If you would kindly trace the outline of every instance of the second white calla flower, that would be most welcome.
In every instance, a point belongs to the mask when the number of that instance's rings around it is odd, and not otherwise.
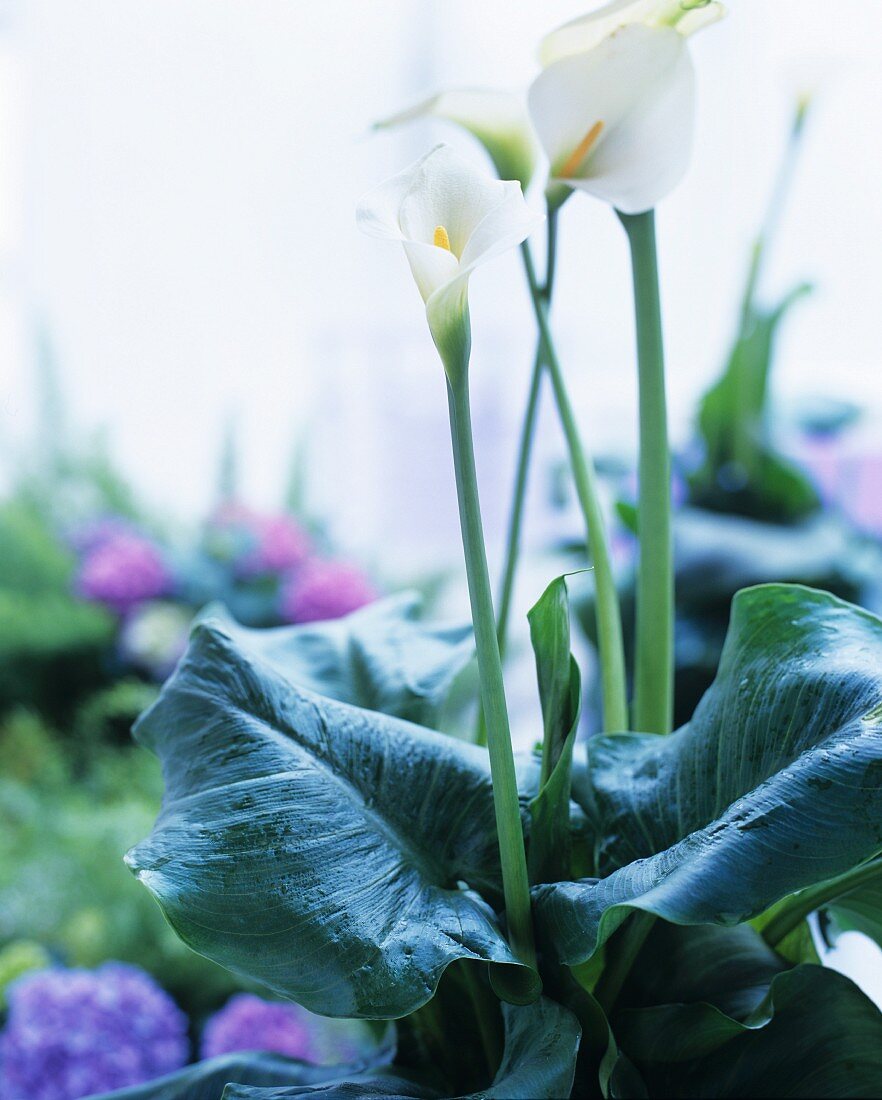
[[[584,190],[628,213],[639,213],[654,207],[679,181],[688,167],[692,144],[694,116],[694,70],[685,39],[677,30],[632,23],[613,32],[588,51],[562,57],[538,75],[529,92],[529,107],[534,126],[550,162],[550,183],[563,195],[566,187]]]
[[[613,0],[608,3],[555,29],[543,39],[539,49],[540,62],[546,66],[563,57],[591,49],[610,34],[626,25],[639,23],[649,27],[674,29],[683,36],[687,36],[725,16],[725,6],[717,0]]]
[[[470,342],[467,294],[469,277],[478,266],[522,242],[544,220],[529,210],[518,182],[495,180],[483,173],[447,145],[439,145],[407,169],[377,187],[362,199],[357,209],[357,223],[367,234],[401,242],[425,305],[430,331],[449,375],[467,367]]]
[[[389,129],[420,118],[432,117],[448,121],[469,132],[483,145],[492,161],[501,180],[518,180],[525,191],[529,185],[536,165],[538,147],[529,119],[523,94],[488,88],[451,88],[439,92],[409,108],[375,123],[374,130]]]

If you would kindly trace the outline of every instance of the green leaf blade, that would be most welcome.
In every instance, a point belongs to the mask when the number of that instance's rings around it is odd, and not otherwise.
[[[882,624],[878,619],[826,594],[794,586],[770,585],[744,591],[735,598],[732,624],[716,682],[703,699],[691,723],[666,740],[636,735],[597,738],[590,744],[591,801],[584,806],[599,837],[601,879],[541,886],[534,891],[538,916],[567,964],[585,962],[635,908],[679,924],[736,924],[753,918],[784,896],[848,870],[882,848]]]
[[[320,1013],[333,1016],[389,1018],[405,1015],[430,999],[446,966],[459,957],[518,967],[484,898],[499,899],[500,881],[490,778],[485,752],[414,725],[296,689],[213,625],[197,626],[186,657],[154,706],[139,721],[135,735],[161,758],[166,785],[163,809],[151,835],[128,854],[127,862],[156,897],[177,934],[195,950]]]

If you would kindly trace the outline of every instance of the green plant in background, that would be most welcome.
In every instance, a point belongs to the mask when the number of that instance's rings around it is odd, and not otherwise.
[[[7,945],[0,957],[10,965],[22,955],[21,943],[37,943],[44,958],[48,950],[57,961],[76,966],[94,966],[110,958],[135,962],[154,973],[187,1009],[197,1014],[213,1008],[241,984],[224,971],[186,950],[119,861],[119,851],[142,835],[157,811],[162,785],[155,760],[139,749],[93,751],[88,769],[77,784],[71,784],[68,746],[34,714],[20,709],[0,723],[0,754],[4,762],[0,791],[0,944]]]
[[[33,505],[15,498],[0,506],[0,712],[14,704],[38,705],[54,722],[65,718],[77,701],[106,681],[106,659],[113,642],[115,627],[112,618],[103,608],[80,601],[71,592],[75,560],[60,544],[56,534]]]
[[[796,107],[790,133],[764,222],[753,248],[741,304],[737,334],[722,375],[701,399],[696,424],[704,455],[702,464],[687,477],[689,502],[694,506],[776,523],[794,523],[820,509],[820,499],[809,479],[792,463],[775,449],[771,430],[769,378],[779,328],[794,305],[811,291],[810,283],[800,283],[772,307],[763,306],[758,299],[761,276],[784,208],[805,128],[809,102],[801,99]]]
[[[784,583],[750,588],[738,593],[716,678],[689,723],[671,734],[673,590],[663,362],[652,209],[681,176],[688,162],[693,83],[686,35],[721,12],[718,4],[672,0],[621,0],[550,35],[530,101],[532,118],[552,169],[546,199],[554,210],[576,189],[612,203],[627,227],[633,262],[641,393],[640,579],[636,615],[645,632],[635,660],[635,707],[620,726],[577,746],[582,680],[571,652],[567,584],[554,579],[529,615],[542,712],[541,749],[517,762],[512,753],[498,631],[485,556],[469,412],[469,277],[478,264],[523,240],[534,226],[516,184],[488,180],[442,146],[368,196],[358,211],[362,227],[401,242],[418,285],[447,379],[453,456],[488,749],[437,733],[438,708],[464,664],[463,632],[414,621],[408,601],[391,601],[340,622],[261,633],[209,613],[194,629],[187,655],[136,727],[136,739],[160,758],[166,794],[154,828],[126,857],[183,941],[198,952],[323,1015],[397,1021],[399,1044],[362,1064],[321,1070],[253,1055],[231,1064],[209,1061],[119,1097],[277,1097],[309,1094],[413,1097],[860,1096],[882,1092],[882,1014],[854,984],[820,964],[806,921],[818,911],[827,925],[876,927],[882,846],[882,620],[827,593]],[[573,461],[594,479],[572,422],[541,285],[530,279],[541,344],[536,366],[550,369]],[[626,689],[613,650],[601,650],[601,683]],[[595,526],[591,552],[607,553],[604,530]]]

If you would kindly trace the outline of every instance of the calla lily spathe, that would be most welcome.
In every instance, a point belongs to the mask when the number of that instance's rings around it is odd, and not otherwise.
[[[592,49],[610,34],[626,25],[636,23],[655,28],[672,28],[685,37],[723,17],[727,9],[716,0],[613,0],[598,9],[564,24],[547,35],[542,41],[539,52],[541,65],[548,66],[560,58]]]
[[[684,37],[676,29],[632,23],[613,31],[587,51],[564,56],[544,69],[531,86],[528,100],[532,121],[550,163],[549,201],[559,202],[569,193],[568,188],[583,189],[626,213],[639,213],[652,208],[680,181],[687,168],[691,152],[694,121],[694,70]]]
[[[374,129],[389,129],[420,118],[433,117],[451,122],[473,135],[484,147],[491,159],[500,180],[517,180],[525,192],[532,178],[538,157],[538,145],[529,119],[523,94],[488,88],[463,88],[444,90],[403,111],[374,123]]]
[[[518,182],[491,179],[448,146],[440,144],[407,169],[377,187],[362,199],[357,209],[357,224],[369,235],[401,242],[425,305],[430,330],[450,378],[467,368],[470,344],[467,291],[470,276],[477,267],[523,241],[543,219],[529,210]]]

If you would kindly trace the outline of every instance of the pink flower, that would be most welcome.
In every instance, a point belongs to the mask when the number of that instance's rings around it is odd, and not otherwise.
[[[201,1056],[207,1059],[223,1054],[241,1051],[268,1051],[307,1061],[313,1060],[313,1030],[310,1015],[297,1005],[270,1002],[248,993],[241,993],[231,997],[227,1004],[206,1022],[201,1043]]]
[[[302,568],[291,574],[282,589],[280,601],[280,613],[285,620],[292,623],[300,623],[339,618],[373,601],[377,596],[376,589],[361,570],[347,563],[314,558],[307,562]]]

